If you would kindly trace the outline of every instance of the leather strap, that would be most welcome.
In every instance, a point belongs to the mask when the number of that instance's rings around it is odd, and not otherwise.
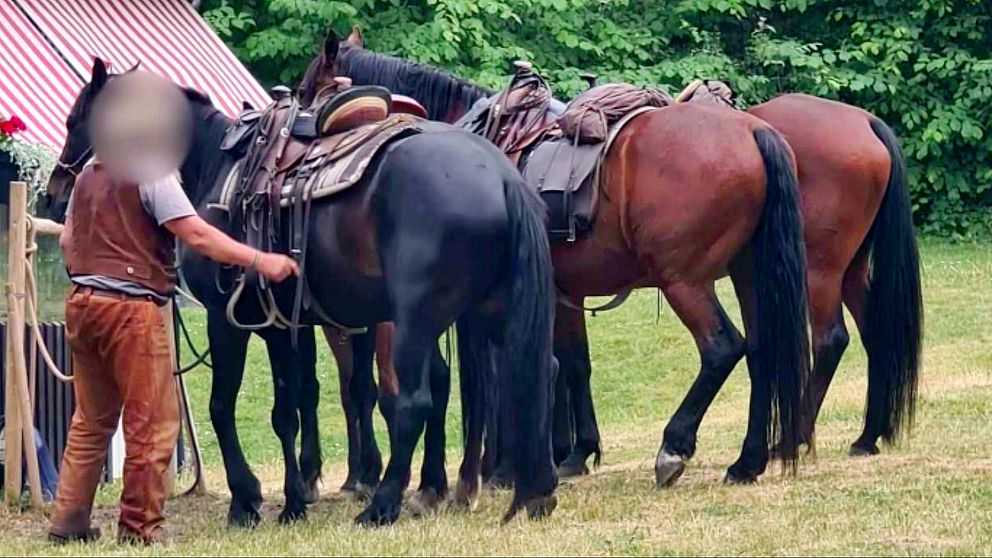
[[[558,304],[577,311],[586,311],[590,312],[594,315],[599,312],[606,312],[620,307],[628,298],[633,291],[632,287],[618,292],[611,301],[603,305],[590,308],[580,304],[576,304],[566,295],[559,290],[557,300]]]

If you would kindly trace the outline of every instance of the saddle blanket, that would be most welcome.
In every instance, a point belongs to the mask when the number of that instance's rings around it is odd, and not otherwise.
[[[313,143],[291,169],[279,169],[286,174],[279,197],[281,207],[290,207],[298,194],[302,200],[325,198],[343,191],[359,182],[363,177],[373,159],[381,150],[394,141],[422,132],[424,128],[422,119],[408,114],[394,114],[387,119],[323,138]],[[219,202],[215,207],[228,211],[237,196],[241,169],[245,159],[241,159],[233,167],[225,180]]]

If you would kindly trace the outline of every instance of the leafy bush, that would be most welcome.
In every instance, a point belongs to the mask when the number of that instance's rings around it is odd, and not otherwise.
[[[727,80],[748,104],[758,103],[785,92],[802,91],[864,107],[887,121],[899,132],[910,161],[914,211],[923,232],[963,239],[992,237],[992,44],[982,32],[992,28],[992,10],[986,0],[673,0],[206,0],[203,16],[265,83],[296,83],[329,27],[345,33],[354,23],[362,26],[367,46],[373,49],[446,67],[455,73],[495,88],[505,83],[512,59],[531,59],[566,99],[584,87],[579,72],[596,72],[601,80],[664,85],[675,91],[697,76]]]

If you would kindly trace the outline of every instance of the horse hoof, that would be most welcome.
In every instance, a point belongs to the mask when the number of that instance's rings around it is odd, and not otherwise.
[[[528,517],[532,520],[541,519],[550,516],[557,506],[557,498],[553,493],[549,495],[535,497],[522,501],[514,500],[510,508],[504,516],[502,522],[504,525],[508,523],[523,509],[527,509]]]
[[[356,499],[360,501],[367,501],[371,499],[375,491],[375,487],[360,482],[356,482],[354,488],[353,493]]]
[[[590,471],[584,462],[570,457],[561,463],[558,467],[558,474],[560,479],[562,479],[588,475]]]
[[[424,516],[437,510],[440,505],[444,500],[445,496],[441,494],[434,488],[428,488],[417,491],[410,499],[407,504],[407,508],[414,517]]]
[[[281,525],[287,525],[301,521],[307,520],[307,512],[305,507],[297,508],[287,508],[280,513],[278,520]]]
[[[757,481],[757,475],[742,474],[734,472],[733,468],[729,468],[724,478],[724,483],[728,485],[746,485],[755,484]]]
[[[456,486],[455,493],[449,505],[450,508],[456,511],[475,511],[478,506],[478,485],[471,486],[467,483],[459,480]]]
[[[261,523],[261,514],[256,510],[235,510],[233,507],[229,512],[227,521],[229,527],[241,529],[254,529]]]
[[[532,520],[541,519],[550,516],[557,507],[557,498],[555,493],[547,496],[536,498],[526,504],[526,508],[528,512],[528,517]]]
[[[513,478],[507,475],[496,473],[485,484],[485,488],[488,490],[508,490],[513,488],[514,484]]]
[[[656,486],[659,488],[666,488],[672,486],[681,476],[684,472],[685,468],[685,458],[662,450],[657,455],[655,466],[656,480]]]
[[[317,480],[316,480],[311,483],[306,483],[304,490],[304,502],[309,505],[310,504],[314,504],[318,502],[320,497],[320,493]]]
[[[355,523],[360,526],[367,527],[377,527],[395,523],[398,519],[400,512],[400,506],[397,504],[378,504],[373,502],[355,519]]]
[[[349,478],[343,483],[339,489],[340,492],[345,493],[354,493],[358,484],[357,480]]]
[[[877,455],[881,452],[877,445],[873,443],[867,446],[856,443],[850,447],[849,456],[854,457],[864,457]]]

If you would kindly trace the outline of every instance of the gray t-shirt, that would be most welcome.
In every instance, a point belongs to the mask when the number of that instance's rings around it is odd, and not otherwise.
[[[183,190],[178,173],[176,172],[159,180],[139,185],[139,195],[145,210],[161,225],[172,220],[197,214],[195,209]],[[148,288],[133,282],[101,275],[79,275],[71,277],[73,283],[98,289],[116,291],[135,296],[149,296],[160,302],[165,302],[166,298]],[[72,195],[70,195],[66,213],[71,217],[72,213]],[[93,165],[92,160],[86,166]]]

